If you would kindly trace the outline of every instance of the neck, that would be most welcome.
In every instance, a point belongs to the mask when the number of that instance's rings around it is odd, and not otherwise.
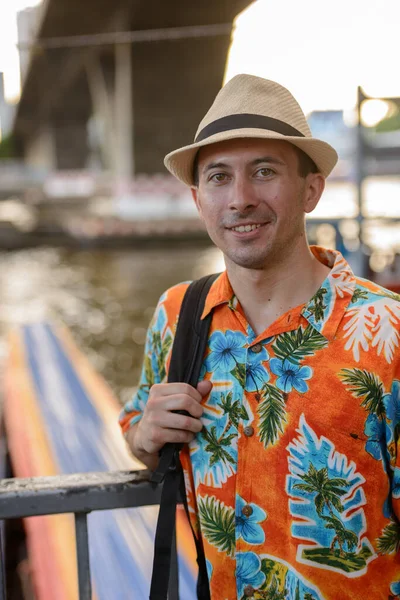
[[[250,324],[257,335],[261,334],[278,318],[289,310],[310,300],[329,273],[330,269],[317,260],[306,245],[303,249],[297,248],[295,252],[279,261],[267,266],[263,269],[251,269],[240,267],[226,259],[227,272],[232,288],[242,307]]]

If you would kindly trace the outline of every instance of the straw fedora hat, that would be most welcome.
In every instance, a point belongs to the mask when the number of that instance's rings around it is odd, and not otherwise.
[[[304,114],[296,100],[286,88],[275,82],[247,74],[240,74],[231,79],[220,91],[211,107],[199,125],[193,144],[177,149],[166,156],[164,162],[166,167],[174,176],[187,185],[193,185],[193,163],[198,150],[204,146],[235,138],[257,138],[287,141],[301,149],[313,160],[321,174],[327,177],[337,162],[338,157],[334,148],[324,141],[313,138]]]

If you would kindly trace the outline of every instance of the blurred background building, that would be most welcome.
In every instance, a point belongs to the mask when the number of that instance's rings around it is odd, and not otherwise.
[[[340,248],[356,272],[397,290],[400,285],[400,108],[400,86],[395,88],[397,30],[400,8],[396,0],[386,0],[382,3],[338,0],[337,9],[326,18],[317,0],[271,2],[267,0],[206,0],[199,2],[146,2],[142,0],[88,1],[70,0],[12,0],[0,9],[0,69],[5,71],[5,85],[0,77],[0,113],[2,136],[0,147],[0,246],[3,250],[0,331],[15,320],[54,314],[71,326],[86,351],[117,389],[129,394],[139,367],[145,328],[158,295],[170,284],[221,267],[221,255],[211,245],[197,216],[189,191],[166,172],[162,157],[172,149],[187,144],[223,82],[239,72],[253,73],[282,82],[296,95],[307,115],[313,134],[333,144],[341,159],[328,181],[324,198],[307,222],[310,242]],[[137,293],[137,277],[141,278],[138,315],[132,316],[132,295]]]

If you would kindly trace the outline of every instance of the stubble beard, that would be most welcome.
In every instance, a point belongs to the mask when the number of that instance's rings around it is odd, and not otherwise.
[[[234,247],[222,249],[226,260],[240,267],[255,270],[265,270],[272,266],[276,267],[280,263],[284,264],[291,255],[296,252],[298,245],[298,240],[304,236],[304,222],[298,223],[295,228],[290,228],[290,232],[281,238],[278,232],[273,232],[271,236],[267,237],[263,246],[259,246],[253,245],[251,239],[248,243],[242,242],[242,247]]]

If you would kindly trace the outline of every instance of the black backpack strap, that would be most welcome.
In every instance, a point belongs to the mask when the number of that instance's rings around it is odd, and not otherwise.
[[[167,600],[171,560],[171,549],[175,525],[176,509],[179,490],[181,492],[186,512],[188,513],[182,470],[179,459],[181,444],[166,444],[162,449],[159,463],[151,478],[152,482],[159,483],[164,480],[156,532],[152,579],[151,583],[150,600]],[[206,297],[211,286],[218,274],[214,274],[202,278],[191,283],[186,292],[181,307],[172,352],[168,376],[168,382],[184,382],[196,387],[198,382],[200,371],[208,337],[208,333],[212,317],[211,312],[205,319],[201,319]],[[208,600],[209,596],[207,575],[205,559],[201,541],[194,535],[198,555],[199,575],[197,587],[198,597],[202,600]]]

